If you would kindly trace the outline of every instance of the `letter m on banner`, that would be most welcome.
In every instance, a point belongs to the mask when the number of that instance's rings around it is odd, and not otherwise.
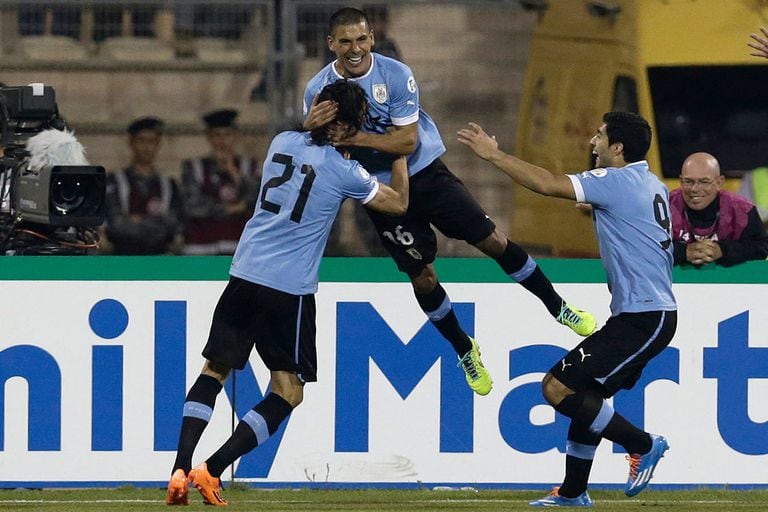
[[[406,399],[436,362],[440,361],[440,452],[466,453],[473,451],[473,393],[467,385],[462,370],[456,367],[457,357],[452,347],[428,321],[408,343],[404,343],[392,330],[371,304],[366,302],[338,302],[337,308],[335,447],[336,452],[368,452],[369,434],[370,360],[374,362],[402,398]],[[461,323],[472,337],[474,322],[474,304],[453,304],[454,310]],[[406,417],[395,421],[409,421]]]

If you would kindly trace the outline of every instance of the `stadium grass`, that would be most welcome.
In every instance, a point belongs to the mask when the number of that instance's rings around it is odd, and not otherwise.
[[[483,511],[516,512],[534,510],[526,503],[543,495],[542,491],[515,491],[483,490],[477,491],[383,490],[319,490],[313,489],[285,490],[248,489],[238,486],[223,491],[230,504],[228,511],[286,512],[356,511],[399,512],[407,511],[430,512],[472,512]],[[211,508],[203,505],[197,491],[190,489],[190,506],[170,508],[163,503],[165,489],[123,487],[116,489],[42,490],[0,490],[0,511],[87,512],[139,512],[163,510],[186,511],[205,510],[210,512]],[[768,490],[737,491],[702,489],[685,491],[647,491],[635,498],[626,498],[621,491],[590,491],[595,504],[594,510],[626,512],[637,511],[651,512],[768,511]]]

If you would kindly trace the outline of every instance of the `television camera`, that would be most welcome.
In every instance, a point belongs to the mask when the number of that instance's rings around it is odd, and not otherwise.
[[[104,167],[88,165],[82,146],[66,128],[65,120],[59,115],[54,88],[41,84],[31,84],[27,86],[0,87],[0,147],[2,154],[0,161],[0,255],[86,254],[98,246],[98,234],[94,228],[103,223],[105,214],[105,194],[106,178]]]

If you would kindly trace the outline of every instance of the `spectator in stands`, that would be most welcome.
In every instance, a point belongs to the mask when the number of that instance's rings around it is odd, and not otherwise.
[[[754,203],[761,218],[764,224],[768,226],[768,167],[759,167],[747,173],[743,176],[739,190],[739,194],[751,202]]]
[[[156,117],[142,117],[132,122],[128,128],[128,142],[132,155],[131,164],[124,169],[108,175],[106,197],[106,234],[115,255],[142,255],[179,253],[182,245],[181,194],[175,180],[161,173],[155,165],[162,139],[164,122]]]
[[[236,149],[240,133],[236,123],[237,111],[225,109],[211,112],[202,117],[206,127],[206,136],[212,150],[208,156],[186,160],[182,164],[182,184],[184,199],[186,244],[183,253],[195,255],[229,255],[233,254],[243,228],[252,213],[258,194],[261,172],[255,159],[237,155]]]
[[[671,192],[670,197],[675,265],[690,264],[700,266],[715,262],[723,266],[729,266],[749,260],[765,259],[768,255],[768,236],[754,205],[737,194],[721,189],[723,181],[718,162],[714,156],[701,152],[692,154],[684,161],[681,173],[681,187]]]

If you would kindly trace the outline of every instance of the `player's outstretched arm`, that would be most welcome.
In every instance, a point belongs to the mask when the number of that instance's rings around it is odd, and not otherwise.
[[[368,208],[385,214],[394,215],[404,215],[408,209],[409,199],[409,179],[407,169],[407,161],[404,155],[392,161],[392,173],[389,187],[383,183],[379,185],[379,190],[375,197],[364,205]]]
[[[468,127],[458,131],[457,140],[471,149],[481,158],[488,161],[521,185],[533,191],[544,195],[572,199],[577,199],[571,181],[565,175],[555,174],[543,168],[534,165],[501,151],[495,138],[488,135],[479,125],[469,122]]]
[[[387,132],[382,134],[360,131],[356,132],[353,136],[340,140],[333,141],[335,146],[351,146],[371,148],[381,152],[396,155],[410,155],[416,148],[418,137],[418,127],[417,123],[404,126],[395,126],[387,130]]]
[[[756,51],[750,53],[750,55],[768,59],[768,29],[765,27],[761,27],[760,30],[761,34],[759,35],[754,33],[750,34],[751,41],[747,43],[749,47]]]

